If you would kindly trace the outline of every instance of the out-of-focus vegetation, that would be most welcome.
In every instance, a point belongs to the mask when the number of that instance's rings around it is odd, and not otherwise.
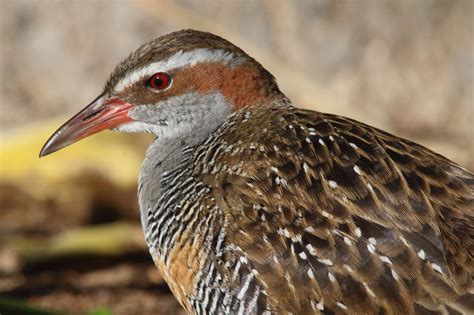
[[[356,1],[271,0],[253,1],[171,0],[109,1],[104,0],[68,1],[30,1],[0,0],[0,297],[0,313],[55,314],[174,314],[183,312],[154,266],[145,246],[140,226],[136,194],[136,178],[150,137],[104,132],[42,159],[37,158],[41,146],[60,124],[98,95],[112,67],[139,45],[159,35],[183,28],[192,28],[214,32],[236,43],[269,69],[295,105],[352,117],[424,144],[470,169],[474,170],[474,106],[473,102],[474,2],[469,0],[391,1],[360,0]]]
[[[0,298],[0,314],[15,315],[66,315],[62,312],[52,311],[45,309],[31,306],[20,300]],[[91,311],[86,315],[113,315],[110,309],[104,307],[100,307]]]

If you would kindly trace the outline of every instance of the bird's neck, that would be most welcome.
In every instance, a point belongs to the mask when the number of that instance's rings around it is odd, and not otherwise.
[[[180,194],[185,190],[190,197],[195,192],[207,188],[201,183],[196,181],[193,176],[193,155],[195,148],[204,143],[218,129],[230,119],[233,109],[233,104],[229,104],[220,93],[211,93],[199,96],[195,94],[185,95],[179,102],[175,100],[169,104],[161,104],[162,113],[155,113],[143,113],[144,117],[151,119],[155,116],[166,122],[165,124],[155,124],[150,130],[156,134],[157,138],[149,147],[141,169],[139,188],[139,199],[142,223],[148,245],[153,255],[158,256],[160,260],[165,260],[167,251],[177,236],[169,231],[177,231],[179,226],[183,226],[180,218],[187,217],[183,212],[189,210],[179,205],[189,196]],[[268,104],[285,104],[285,102],[273,102],[269,100]],[[192,104],[188,103],[185,98],[189,98]]]
[[[158,136],[148,149],[141,169],[139,181],[139,199],[142,223],[148,245],[152,254],[163,259],[175,235],[169,231],[174,231],[173,225],[179,226],[180,222],[176,218],[183,216],[179,211],[186,211],[179,204],[185,196],[180,196],[181,192],[190,187],[190,195],[199,183],[189,180],[192,176],[193,154],[194,148],[206,141],[214,131],[227,121],[232,112],[230,105],[226,103],[223,97],[216,93],[207,95],[200,99],[193,95],[186,96],[193,100],[193,104],[186,106],[179,106],[176,102],[156,116],[166,120],[166,124],[153,126],[152,131]],[[173,121],[173,117],[180,117]],[[191,111],[188,107],[193,106]],[[181,100],[183,104],[186,100]]]

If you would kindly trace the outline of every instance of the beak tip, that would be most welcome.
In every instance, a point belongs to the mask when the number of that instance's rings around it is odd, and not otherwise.
[[[61,143],[58,143],[54,134],[48,141],[44,144],[39,153],[39,158],[41,158],[52,153],[57,151],[65,146],[66,145],[61,145]]]
[[[43,147],[39,153],[39,158],[41,158],[51,153],[48,149],[48,146],[47,145],[43,146]]]

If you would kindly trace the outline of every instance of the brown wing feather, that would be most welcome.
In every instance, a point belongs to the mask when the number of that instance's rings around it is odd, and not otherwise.
[[[195,174],[211,187],[216,202],[230,220],[226,242],[240,248],[258,275],[257,280],[266,291],[272,310],[298,313],[323,312],[378,313],[384,311],[391,313],[409,313],[436,310],[468,293],[472,288],[473,266],[474,178],[472,174],[445,158],[419,145],[347,118],[310,111],[278,106],[248,108],[241,111],[212,138],[197,151]]]

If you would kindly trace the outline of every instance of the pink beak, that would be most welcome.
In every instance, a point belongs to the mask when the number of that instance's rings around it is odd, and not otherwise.
[[[63,125],[50,137],[41,150],[39,156],[42,157],[61,149],[82,139],[106,129],[112,128],[124,123],[134,121],[126,114],[134,106],[118,98],[114,97],[107,98],[103,92],[90,104],[74,116]]]

